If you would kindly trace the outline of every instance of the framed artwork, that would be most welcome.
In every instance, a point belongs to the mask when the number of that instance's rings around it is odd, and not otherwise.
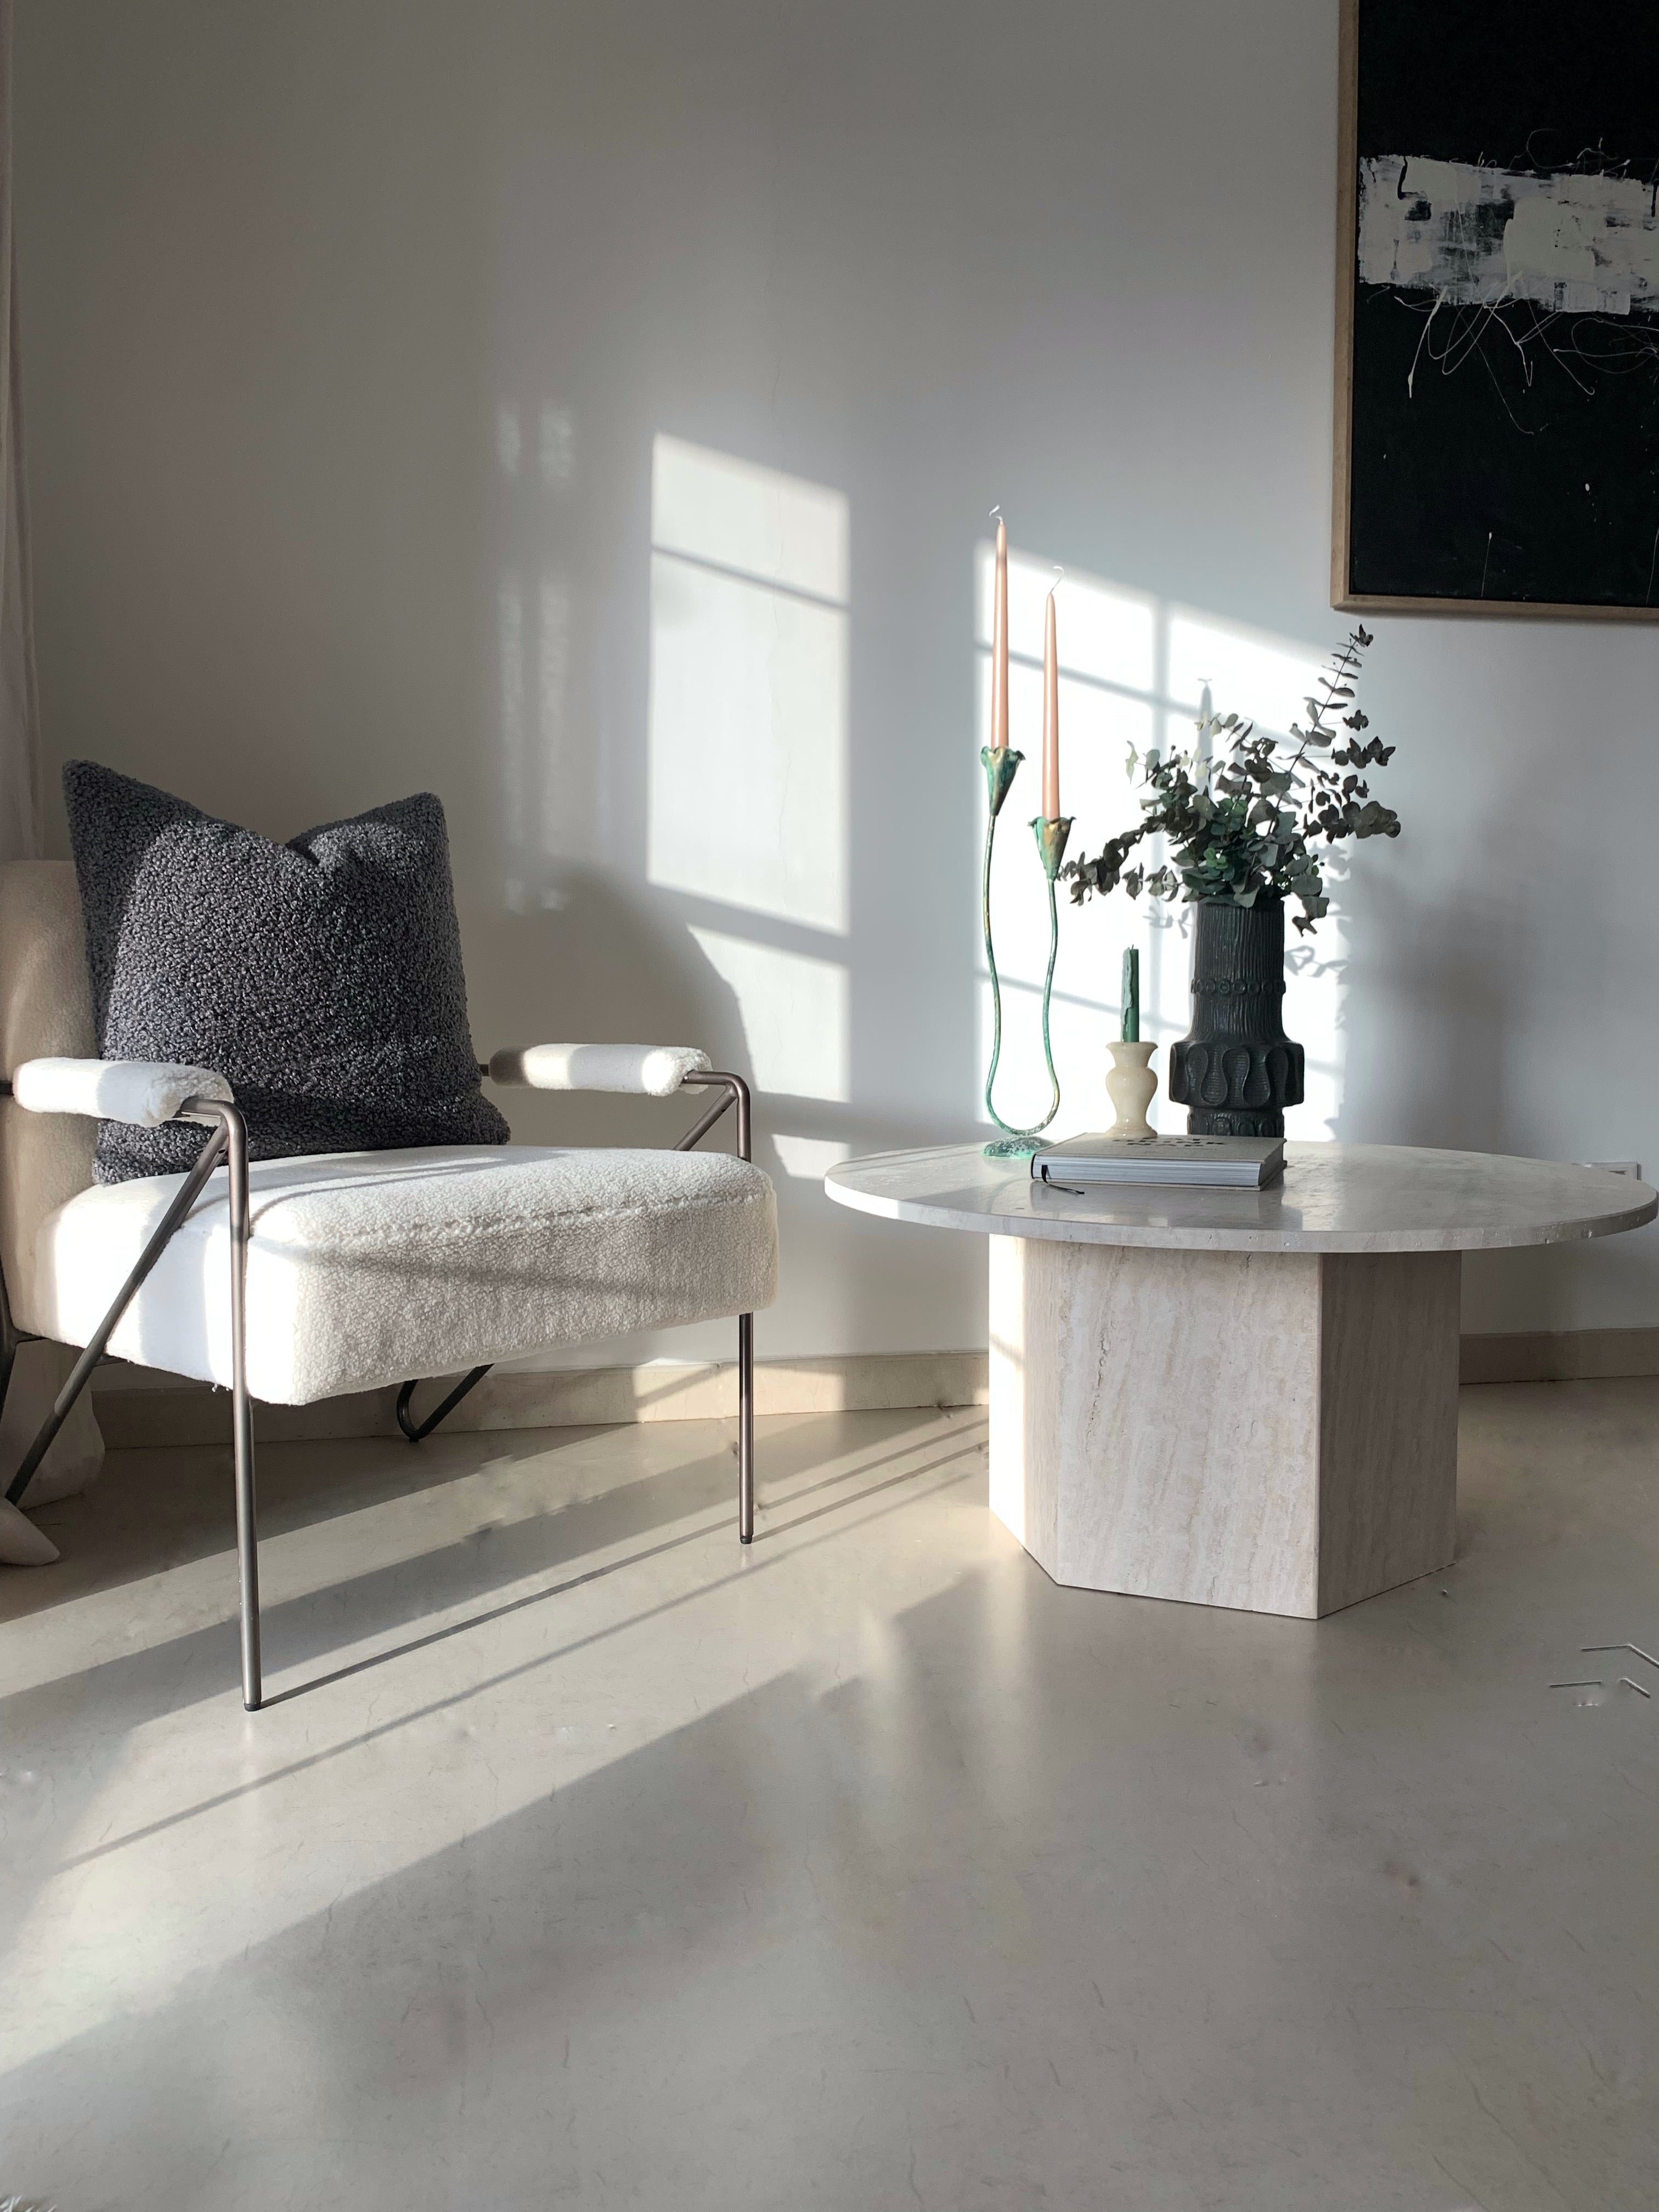
[[[1342,0],[1333,605],[1341,608],[1659,620],[1659,15],[1641,0]]]

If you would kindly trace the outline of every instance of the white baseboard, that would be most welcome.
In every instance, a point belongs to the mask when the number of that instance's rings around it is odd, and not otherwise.
[[[1467,1334],[1462,1339],[1461,1380],[1466,1384],[1601,1379],[1659,1376],[1659,1328],[1605,1328],[1564,1332]]]
[[[641,1420],[731,1419],[736,1413],[736,1368],[724,1363],[490,1373],[448,1419],[453,1431],[617,1425]],[[757,1364],[757,1410],[761,1415],[981,1405],[988,1400],[988,1360],[983,1351],[834,1357]],[[1595,1379],[1659,1375],[1659,1328],[1464,1335],[1460,1372],[1464,1384]],[[224,1392],[113,1364],[100,1370],[94,1384],[96,1411],[111,1448],[228,1443],[230,1401]],[[299,1407],[255,1406],[256,1434],[270,1441],[396,1435],[395,1391],[387,1389]],[[437,1401],[435,1383],[416,1395],[416,1414]]]
[[[643,1420],[734,1418],[737,1409],[736,1366],[721,1363],[532,1371],[495,1370],[458,1407],[444,1425],[450,1431],[478,1431],[611,1425]],[[850,1356],[757,1364],[756,1404],[760,1415],[982,1404],[988,1397],[988,1359],[984,1352]],[[94,1385],[96,1412],[111,1449],[228,1442],[228,1394],[184,1380],[159,1381],[150,1374],[112,1365],[100,1370]],[[298,1407],[255,1405],[255,1436],[271,1441],[397,1435],[394,1389],[386,1389]],[[442,1395],[437,1383],[422,1386],[414,1402],[416,1419]]]

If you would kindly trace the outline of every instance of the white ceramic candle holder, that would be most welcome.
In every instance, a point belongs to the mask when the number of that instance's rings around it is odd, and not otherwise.
[[[1150,1042],[1113,1042],[1109,1045],[1114,1065],[1106,1076],[1106,1087],[1117,1117],[1107,1134],[1115,1139],[1151,1139],[1156,1133],[1146,1119],[1146,1112],[1158,1090],[1158,1079],[1148,1065],[1155,1046]]]

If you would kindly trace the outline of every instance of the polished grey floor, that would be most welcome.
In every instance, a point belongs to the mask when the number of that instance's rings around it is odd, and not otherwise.
[[[986,1513],[982,1415],[915,1412],[765,1422],[761,1538],[742,1556],[731,1531],[732,1432],[713,1423],[266,1450],[268,1711],[249,1718],[237,1702],[228,1468],[216,1452],[119,1455],[97,1492],[43,1515],[67,1555],[56,1571],[0,1573],[0,1912],[3,1912],[0,2186],[75,2212],[336,2207],[1079,2212],[1649,2212],[1659,2198],[1659,1667],[1578,1647],[1631,1639],[1659,1654],[1659,1384],[1619,1382],[1466,1392],[1459,1564],[1318,1625],[1057,1589]]]

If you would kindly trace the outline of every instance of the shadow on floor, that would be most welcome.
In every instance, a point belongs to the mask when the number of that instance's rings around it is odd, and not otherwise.
[[[574,2206],[597,2212],[771,2212],[777,2207],[1273,2212],[1446,2212],[1498,2203],[1637,2212],[1659,2156],[1643,1975],[1656,1917],[1641,1808],[1565,1714],[1511,1689],[1518,1638],[1565,1632],[1559,1559],[1545,1514],[1447,1601],[1419,1584],[1317,1626],[1064,1591],[944,1490],[840,1545],[742,1578],[720,1631],[771,1673],[748,1688],[696,1627],[641,1613],[628,1654],[543,1653],[538,1686],[471,1684],[467,1704],[404,1717],[393,1767],[360,1739],[325,1791],[270,1785],[167,1838],[168,1860],[105,1861],[79,1911],[109,1916],[109,1983],[84,1981],[88,2022],[4,2077],[9,2180],[79,2205]],[[134,2010],[126,1914],[155,1882],[174,1901],[166,1987]],[[606,1728],[705,1698],[710,1706],[609,1754]],[[1655,1779],[1652,1743],[1627,1729],[1603,1756]],[[895,1605],[906,1547],[946,1586]],[[1603,1525],[1595,1574],[1617,1574],[1616,1530]],[[1563,1866],[1562,1785],[1574,1778],[1570,1864]],[[194,1878],[200,1911],[176,1918]]]

